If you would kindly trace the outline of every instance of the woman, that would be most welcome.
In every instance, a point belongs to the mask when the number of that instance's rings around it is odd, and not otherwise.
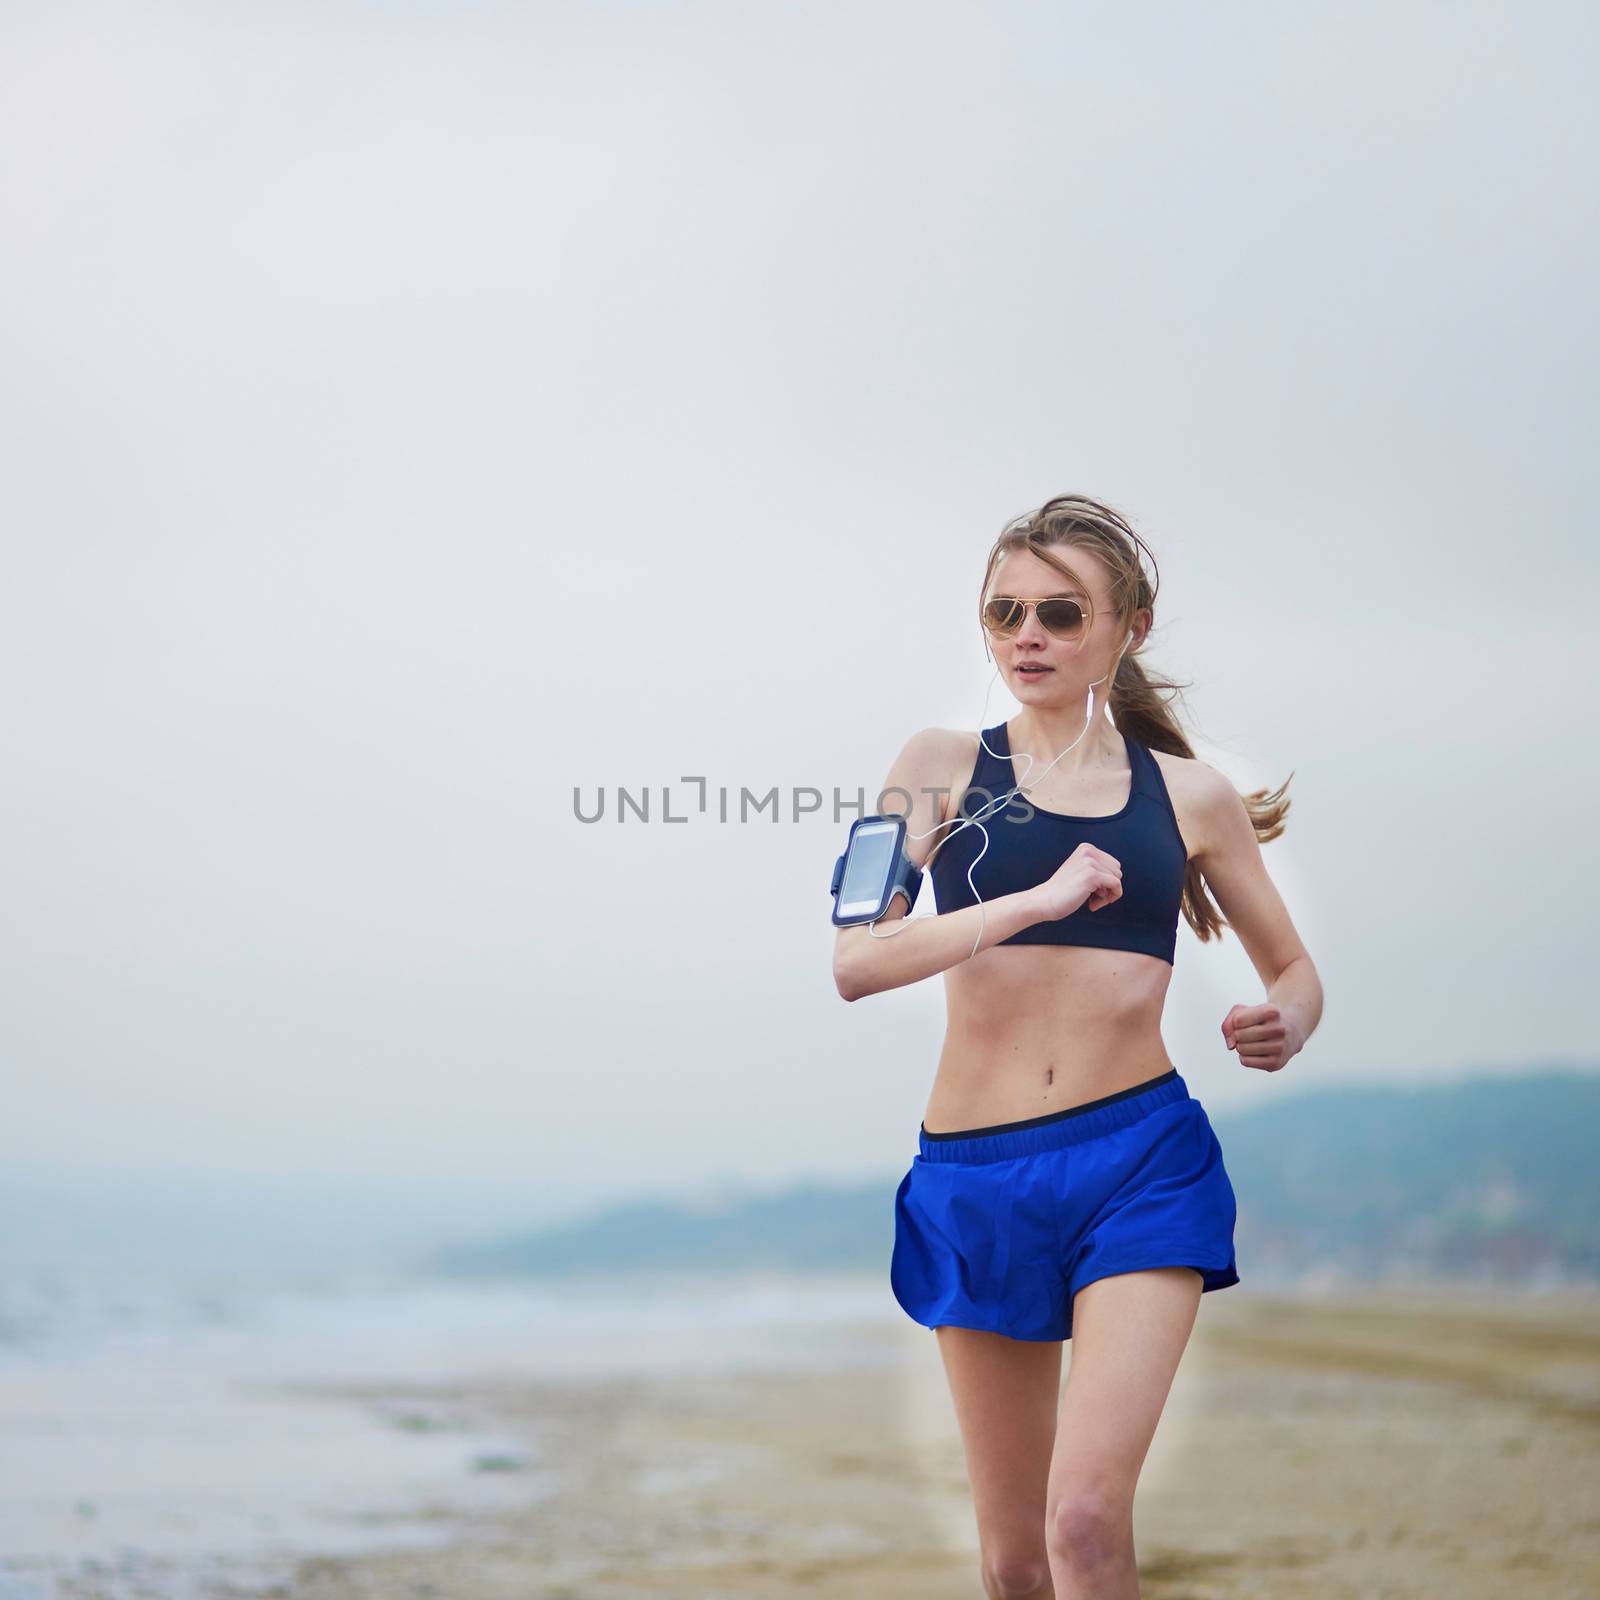
[[[1224,1043],[1247,1069],[1277,1072],[1304,1046],[1322,1011],[1319,977],[1263,864],[1259,845],[1283,831],[1287,788],[1244,796],[1193,753],[1163,697],[1136,657],[1152,625],[1155,588],[1138,558],[1142,543],[1114,509],[1080,496],[1061,496],[1005,529],[989,555],[979,613],[999,671],[1023,709],[980,735],[930,728],[911,738],[888,773],[883,797],[906,796],[908,854],[931,875],[938,914],[909,918],[901,896],[881,920],[838,930],[834,977],[850,1000],[945,973],[948,1027],[913,1163],[897,1193],[892,1288],[908,1315],[937,1331],[974,1491],[985,1593],[998,1599],[1138,1596],[1131,1513],[1136,1482],[1204,1293],[1239,1282],[1233,1251],[1234,1194],[1205,1111],[1167,1057],[1160,1029],[1180,910],[1202,941],[1232,925],[1265,985],[1266,1003],[1233,1006],[1220,1023]],[[1067,1385],[1060,1388],[1062,1340],[1074,1339]]]

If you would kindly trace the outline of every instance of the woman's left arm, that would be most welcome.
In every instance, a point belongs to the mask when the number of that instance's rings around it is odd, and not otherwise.
[[[1324,998],[1321,981],[1263,861],[1261,848],[1244,801],[1230,780],[1203,762],[1195,762],[1193,791],[1201,835],[1194,855],[1214,899],[1243,946],[1267,990],[1265,1004],[1232,1006],[1220,1025],[1226,1048],[1237,1053],[1242,1066],[1277,1072],[1302,1049],[1321,1019]]]

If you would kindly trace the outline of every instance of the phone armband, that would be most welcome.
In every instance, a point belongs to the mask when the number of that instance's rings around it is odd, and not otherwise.
[[[846,847],[835,863],[829,892],[835,900],[831,919],[836,927],[876,921],[886,913],[896,892],[904,896],[909,914],[920,890],[923,871],[912,862],[905,849],[907,827],[904,816],[861,816],[852,823]]]

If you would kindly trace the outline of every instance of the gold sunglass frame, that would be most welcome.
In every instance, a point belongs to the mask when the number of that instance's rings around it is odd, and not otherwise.
[[[1052,628],[1039,616],[1041,627],[1054,638],[1068,642],[1082,637],[1093,624],[1094,614],[1091,606],[1070,596],[1056,595],[1041,597],[1025,597],[1005,595],[991,595],[980,607],[980,624],[992,637],[1011,638],[1025,626],[1029,610],[1037,608],[1043,601],[1064,601],[1078,606],[1082,619],[1080,625],[1069,633],[1061,633]],[[997,629],[990,624],[987,617],[988,608],[998,600],[1023,607],[1020,618],[1011,629]]]

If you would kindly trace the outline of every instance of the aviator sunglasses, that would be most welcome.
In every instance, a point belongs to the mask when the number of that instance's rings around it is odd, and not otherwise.
[[[1074,599],[1063,597],[1039,597],[1035,598],[998,596],[986,601],[981,612],[982,625],[993,635],[1008,637],[1020,630],[1024,623],[1028,609],[1032,606],[1042,627],[1055,638],[1066,640],[1076,638],[1083,632],[1087,620],[1084,608]]]

